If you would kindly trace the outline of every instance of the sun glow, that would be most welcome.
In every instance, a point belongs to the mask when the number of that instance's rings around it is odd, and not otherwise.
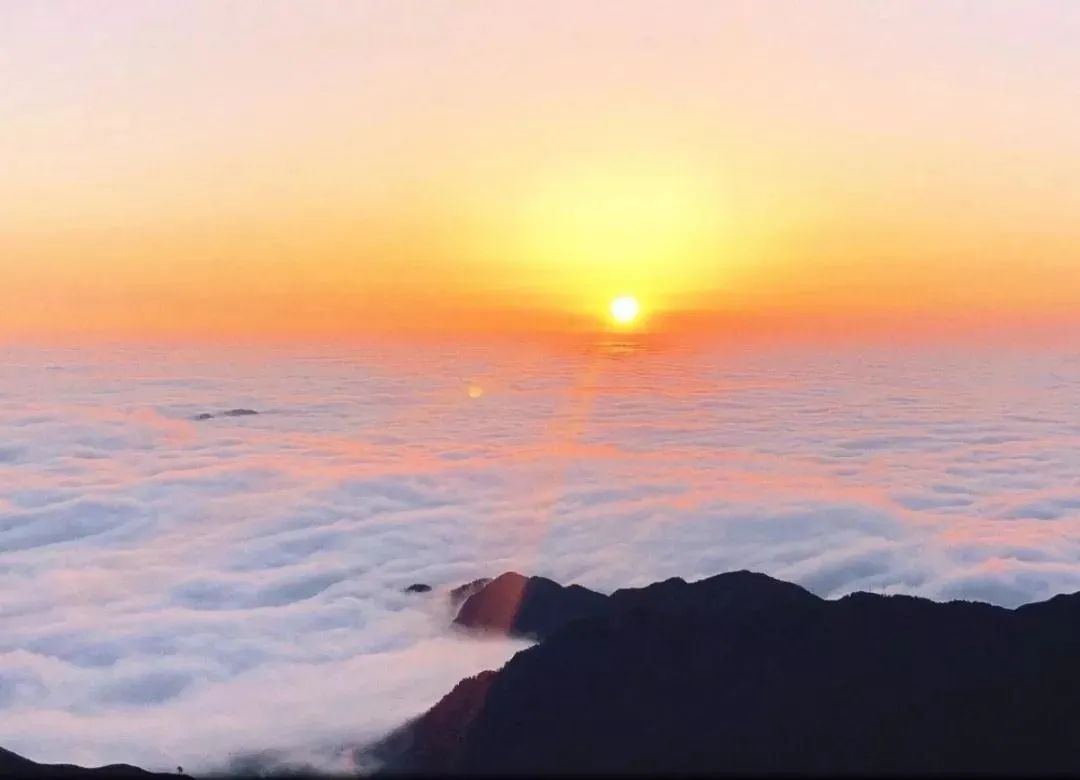
[[[628,296],[620,296],[612,300],[610,304],[610,311],[612,316],[617,323],[624,325],[628,325],[634,322],[638,318],[640,311],[639,303],[635,297],[626,295]]]
[[[709,166],[696,158],[655,158],[644,152],[613,151],[609,154],[582,159],[572,155],[525,179],[505,197],[505,217],[495,230],[504,240],[485,242],[473,255],[486,254],[502,262],[510,248],[521,276],[537,279],[535,288],[548,298],[544,303],[593,324],[599,314],[609,325],[641,327],[643,317],[680,306],[702,290],[716,288],[716,276],[729,273],[736,253],[732,246],[734,231],[728,221],[729,205],[721,188],[702,173]],[[620,303],[626,315],[618,315],[610,308],[615,297],[633,298],[633,292],[647,294],[647,311]]]

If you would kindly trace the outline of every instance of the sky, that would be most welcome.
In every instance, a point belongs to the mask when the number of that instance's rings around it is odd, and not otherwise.
[[[617,295],[635,295],[643,308],[637,329],[684,337],[770,330],[832,334],[881,326],[912,335],[966,328],[1059,330],[1076,324],[1080,282],[1080,7],[1068,1],[741,2],[602,0],[591,2],[174,2],[1,2],[0,25],[0,336],[10,339],[347,338],[365,334],[572,333],[608,328],[607,305]]]

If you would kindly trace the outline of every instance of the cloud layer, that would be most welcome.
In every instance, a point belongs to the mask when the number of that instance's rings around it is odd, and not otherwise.
[[[463,582],[511,568],[607,590],[676,575],[691,579],[735,568],[757,569],[833,597],[856,589],[985,600],[1008,606],[1080,589],[1080,355],[1052,353],[771,349],[757,353],[590,349],[577,354],[473,348],[417,350],[386,347],[336,351],[7,350],[0,366],[0,727],[5,746],[39,760],[96,764],[123,759],[156,768],[220,766],[236,753],[272,748],[303,753],[375,736],[426,708],[463,676],[499,665],[522,645],[458,637],[447,630],[445,590]],[[193,420],[196,414],[253,408],[259,415]],[[431,594],[402,594],[413,581],[435,585]]]

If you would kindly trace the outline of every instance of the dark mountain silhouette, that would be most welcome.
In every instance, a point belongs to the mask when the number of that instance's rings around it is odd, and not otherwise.
[[[87,768],[66,764],[40,764],[18,755],[10,751],[0,748],[0,778],[29,778],[64,779],[81,780],[85,778],[104,778],[113,777],[150,780],[154,778],[177,778],[191,780],[186,775],[175,773],[153,773],[125,764],[116,764],[95,768]]]
[[[256,410],[242,408],[236,408],[220,412],[220,416],[233,417],[256,415],[260,413]],[[191,419],[198,421],[203,421],[215,418],[217,414],[206,412],[194,415]]]
[[[565,587],[551,580],[540,577],[527,577],[510,571],[485,584],[465,599],[454,621],[457,625],[474,630],[489,631],[520,637],[543,638],[570,620],[599,614],[607,608],[608,596],[574,585]]]
[[[575,618],[576,602],[559,628],[554,601],[544,599],[543,642],[516,654],[502,669],[462,681],[438,705],[373,749],[387,772],[527,773],[987,773],[1080,773],[1080,593],[1011,610],[973,602],[938,603],[918,598],[859,593],[837,600],[823,600],[795,585],[750,572],[734,572],[691,583],[677,579],[613,593],[593,615]],[[468,603],[486,604],[485,589],[471,596]]]

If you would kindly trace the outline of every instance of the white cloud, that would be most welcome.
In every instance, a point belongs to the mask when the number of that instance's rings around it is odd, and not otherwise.
[[[462,677],[501,664],[519,644],[463,639],[448,631],[447,588],[511,568],[606,590],[675,576],[693,579],[736,568],[757,569],[832,597],[857,589],[1017,603],[1080,588],[1080,420],[1075,400],[1080,361],[1069,355],[884,352],[641,353],[620,358],[511,351],[360,350],[321,355],[268,350],[172,353],[144,348],[93,352],[10,350],[0,360],[0,727],[4,746],[40,760],[97,764],[121,760],[158,768],[220,766],[235,752],[273,748],[300,754],[376,736],[430,705]],[[192,421],[197,412],[253,407],[260,415]],[[420,596],[400,592],[412,582],[430,582],[437,592]],[[486,388],[478,399],[465,393],[470,383]]]

